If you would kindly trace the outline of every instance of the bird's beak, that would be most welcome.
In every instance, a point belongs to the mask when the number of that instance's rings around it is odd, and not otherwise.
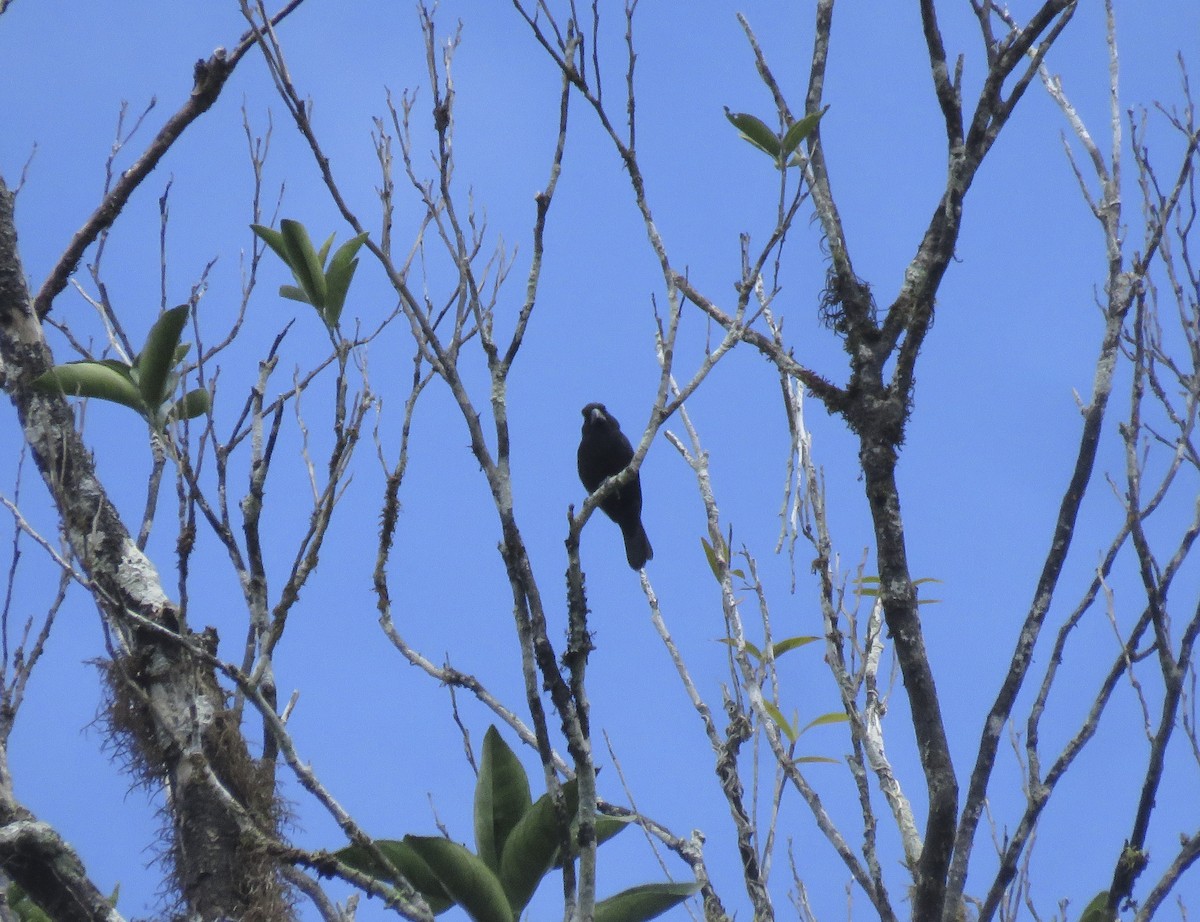
[[[604,412],[598,408],[594,408],[591,412],[590,417],[593,422],[599,421],[605,417]]]

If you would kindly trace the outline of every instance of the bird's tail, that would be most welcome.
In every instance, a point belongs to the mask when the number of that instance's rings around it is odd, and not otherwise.
[[[645,565],[647,561],[653,558],[653,550],[647,535],[639,520],[628,527],[621,527],[624,540],[628,565],[635,570],[641,570]]]

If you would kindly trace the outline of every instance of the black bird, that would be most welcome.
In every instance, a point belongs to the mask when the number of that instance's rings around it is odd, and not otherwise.
[[[591,403],[583,408],[582,436],[577,455],[577,466],[580,479],[589,493],[594,493],[604,480],[622,471],[633,458],[634,452],[629,439],[621,432],[618,421],[600,403]],[[631,481],[609,495],[600,507],[621,529],[625,544],[627,560],[631,568],[639,571],[653,556],[653,551],[641,521],[642,496],[639,476],[635,474]]]

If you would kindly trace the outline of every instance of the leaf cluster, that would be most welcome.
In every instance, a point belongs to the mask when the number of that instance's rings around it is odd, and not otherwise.
[[[474,798],[475,851],[444,837],[407,835],[400,839],[380,839],[373,843],[408,884],[421,894],[436,915],[458,904],[474,922],[514,922],[519,919],[544,876],[575,856],[563,844],[577,841],[577,825],[573,821],[566,837],[558,816],[574,817],[578,809],[578,787],[573,779],[562,784],[560,809],[549,792],[533,802],[527,775],[518,758],[493,725],[486,733]],[[680,903],[699,889],[695,882],[641,885],[597,903],[594,916],[595,922],[646,922]],[[335,853],[342,862],[383,882],[400,883],[392,872],[381,865],[369,847],[352,845]],[[603,844],[627,827],[628,819],[596,816],[595,829],[598,844]]]
[[[739,132],[743,139],[772,158],[777,168],[782,171],[792,166],[802,165],[803,161],[798,152],[799,145],[815,131],[820,120],[829,107],[825,106],[820,110],[791,123],[783,133],[775,132],[756,116],[746,113],[734,113],[726,106],[725,113],[727,118]]]
[[[879,585],[881,581],[878,576],[864,576],[855,579],[856,591],[860,596],[867,598],[878,598],[880,594]],[[912,585],[918,593],[922,584],[941,584],[942,580],[932,577],[923,577],[912,580]],[[939,604],[942,600],[933,598],[927,599],[917,599],[917,606],[924,605]]]
[[[296,284],[280,286],[280,296],[312,305],[330,330],[337,328],[351,282],[358,265],[357,252],[368,238],[366,233],[360,234],[343,244],[326,264],[335,235],[331,234],[322,245],[319,251],[314,249],[311,239],[304,225],[298,221],[283,219],[278,230],[252,223],[251,228],[284,262],[292,272]]]
[[[150,329],[142,350],[131,363],[110,359],[77,361],[58,365],[34,380],[33,386],[43,392],[98,399],[127,406],[138,412],[157,432],[176,419],[192,419],[208,412],[211,405],[210,393],[202,388],[195,389],[172,401],[180,376],[179,367],[191,347],[189,343],[179,343],[190,307],[184,304],[164,312]]]

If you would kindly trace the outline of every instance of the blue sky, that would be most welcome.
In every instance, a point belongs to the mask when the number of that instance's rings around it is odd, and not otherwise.
[[[899,471],[913,573],[942,580],[924,624],[962,779],[1040,570],[1079,430],[1073,389],[1086,396],[1101,327],[1093,299],[1103,279],[1103,243],[1061,152],[1062,117],[1038,86],[1031,88],[969,193],[962,235],[919,366],[917,398]],[[577,100],[561,183],[551,212],[539,302],[510,386],[516,511],[561,639],[566,506],[584,499],[573,468],[581,406],[604,401],[632,436],[645,424],[657,381],[651,298],[665,304],[662,282],[618,159]],[[380,633],[371,590],[382,476],[367,443],[318,570],[290,623],[278,657],[280,695],[301,691],[291,726],[301,752],[344,806],[373,834],[434,833],[436,817],[467,840],[471,781],[445,691],[402,661]],[[8,76],[0,93],[0,171],[12,186],[37,145],[16,212],[24,265],[35,289],[98,201],[121,101],[135,114],[159,101],[116,164],[124,168],[190,91],[192,63],[245,30],[236,4],[17,3],[0,18],[0,56]],[[638,12],[639,152],[658,229],[696,286],[731,304],[743,231],[759,242],[771,231],[774,171],[727,125],[721,107],[768,115],[770,103],[733,12],[745,11],[795,110],[801,107],[812,39],[808,4],[643,3]],[[236,309],[252,189],[241,110],[258,136],[273,122],[263,207],[303,221],[318,236],[348,236],[258,57],[250,54],[210,113],[193,126],[127,206],[104,254],[105,282],[135,341],[160,310],[158,199],[170,182],[166,306],[182,302],[215,257],[199,316],[214,340]],[[822,134],[857,270],[889,304],[942,188],[945,148],[914,5],[844,3],[837,13]],[[419,407],[392,571],[397,623],[417,650],[469,672],[524,714],[518,655],[494,517],[461,420],[444,387],[433,385]],[[616,530],[597,516],[583,538],[596,647],[590,670],[594,726],[607,732],[640,808],[679,833],[704,829],[710,865],[729,908],[745,918],[728,815],[712,779],[712,756],[652,628],[638,582],[625,565]],[[101,703],[94,661],[105,652],[94,605],[77,589],[64,609],[18,722],[10,753],[17,794],[75,843],[102,889],[118,885],[127,917],[154,913],[156,798],[129,787],[93,722]],[[517,15],[505,5],[445,2],[437,18],[444,33],[465,22],[455,61],[457,188],[487,214],[489,237],[517,250],[496,323],[507,332],[524,296],[535,191],[545,187],[557,118],[558,79]],[[417,89],[418,161],[430,142],[428,78],[414,12],[408,4],[307,2],[279,31],[289,63],[347,197],[373,231],[379,224],[371,117],[384,115],[385,90]],[[819,632],[819,611],[804,547],[797,554],[795,595],[786,559],[773,555],[787,447],[775,373],[744,346],[725,358],[689,406],[709,451],[721,515],[758,559],[778,634]],[[1121,772],[1141,770],[1137,708],[1120,694],[1095,744],[1055,800],[1037,847],[1036,898],[1045,913],[1068,897],[1077,911],[1103,884],[1129,823]],[[705,520],[689,468],[661,438],[644,464],[645,524],[657,553],[648,573],[694,676],[715,706],[726,678],[719,594],[699,546]],[[1196,72],[1200,9],[1193,2],[1117,3],[1124,105],[1179,102],[1176,45]],[[217,412],[227,429],[268,343],[295,316],[271,391],[324,355],[324,333],[308,309],[274,295],[287,270],[266,258],[240,343],[224,364]],[[838,382],[846,375],[841,345],[815,319],[824,270],[818,227],[805,212],[790,235],[778,309],[798,359]],[[827,482],[833,539],[848,574],[871,541],[853,437],[811,399],[807,417]],[[149,458],[139,420],[121,408],[89,407],[87,431],[102,476],[131,523],[139,519]],[[1081,9],[1049,61],[1089,126],[1105,137],[1107,65],[1099,10]],[[267,501],[269,568],[278,587],[310,510],[295,425],[288,426]],[[238,660],[246,623],[235,576],[213,541],[202,537],[191,624],[218,626],[225,657]],[[787,798],[783,823],[822,919],[843,913],[845,878],[797,797]],[[413,350],[399,324],[369,349],[372,385],[384,398],[380,429],[386,457],[393,459]],[[1069,610],[1106,545],[1119,509],[1098,478],[1054,618]],[[1071,732],[1096,678],[1087,653],[1110,657],[1113,634],[1098,613],[1085,627],[1047,735]],[[804,718],[835,709],[837,694],[813,645],[784,665],[785,694]],[[634,832],[601,853],[601,894],[662,875]],[[345,314],[371,326],[394,306],[380,271],[364,259]],[[886,730],[909,797],[923,797],[899,681]],[[1163,854],[1196,822],[1197,765],[1179,762],[1177,815],[1155,826]],[[964,52],[968,99],[983,73],[967,4],[944,6],[948,48]],[[29,544],[15,586],[21,621],[46,607],[53,576]],[[296,841],[312,848],[342,844],[335,825],[293,785]],[[849,830],[858,822],[845,767],[813,766],[811,780]],[[173,491],[166,487],[151,553],[173,595]],[[685,317],[676,373],[687,377],[713,333],[699,314]],[[329,380],[305,397],[315,458],[328,449]],[[100,335],[90,308],[69,289],[53,311],[83,337]],[[25,470],[21,505],[45,535],[55,531],[42,488]],[[997,770],[993,803],[1000,825],[1017,818],[1011,758]],[[19,432],[6,402],[0,490],[12,495]],[[842,727],[815,729],[802,743],[813,753],[838,757],[848,748]],[[623,91],[621,34],[614,28],[603,51],[613,100]],[[405,247],[420,208],[400,178],[395,236]],[[623,802],[615,771],[598,738],[602,796]],[[491,716],[460,696],[463,717],[477,746]],[[1123,462],[1114,436],[1097,469],[1119,476]],[[1178,145],[1154,118],[1149,139],[1165,155]],[[486,403],[484,366],[471,356],[473,397]],[[446,263],[430,250],[430,291],[446,283]],[[983,881],[990,852],[982,829],[975,853]],[[1098,789],[1117,820],[1101,824],[1095,812]],[[775,871],[781,916],[787,875],[782,857]],[[1200,903],[1195,870],[1180,891]],[[378,905],[364,905],[359,919],[382,918]],[[1138,220],[1132,184],[1126,214]]]

